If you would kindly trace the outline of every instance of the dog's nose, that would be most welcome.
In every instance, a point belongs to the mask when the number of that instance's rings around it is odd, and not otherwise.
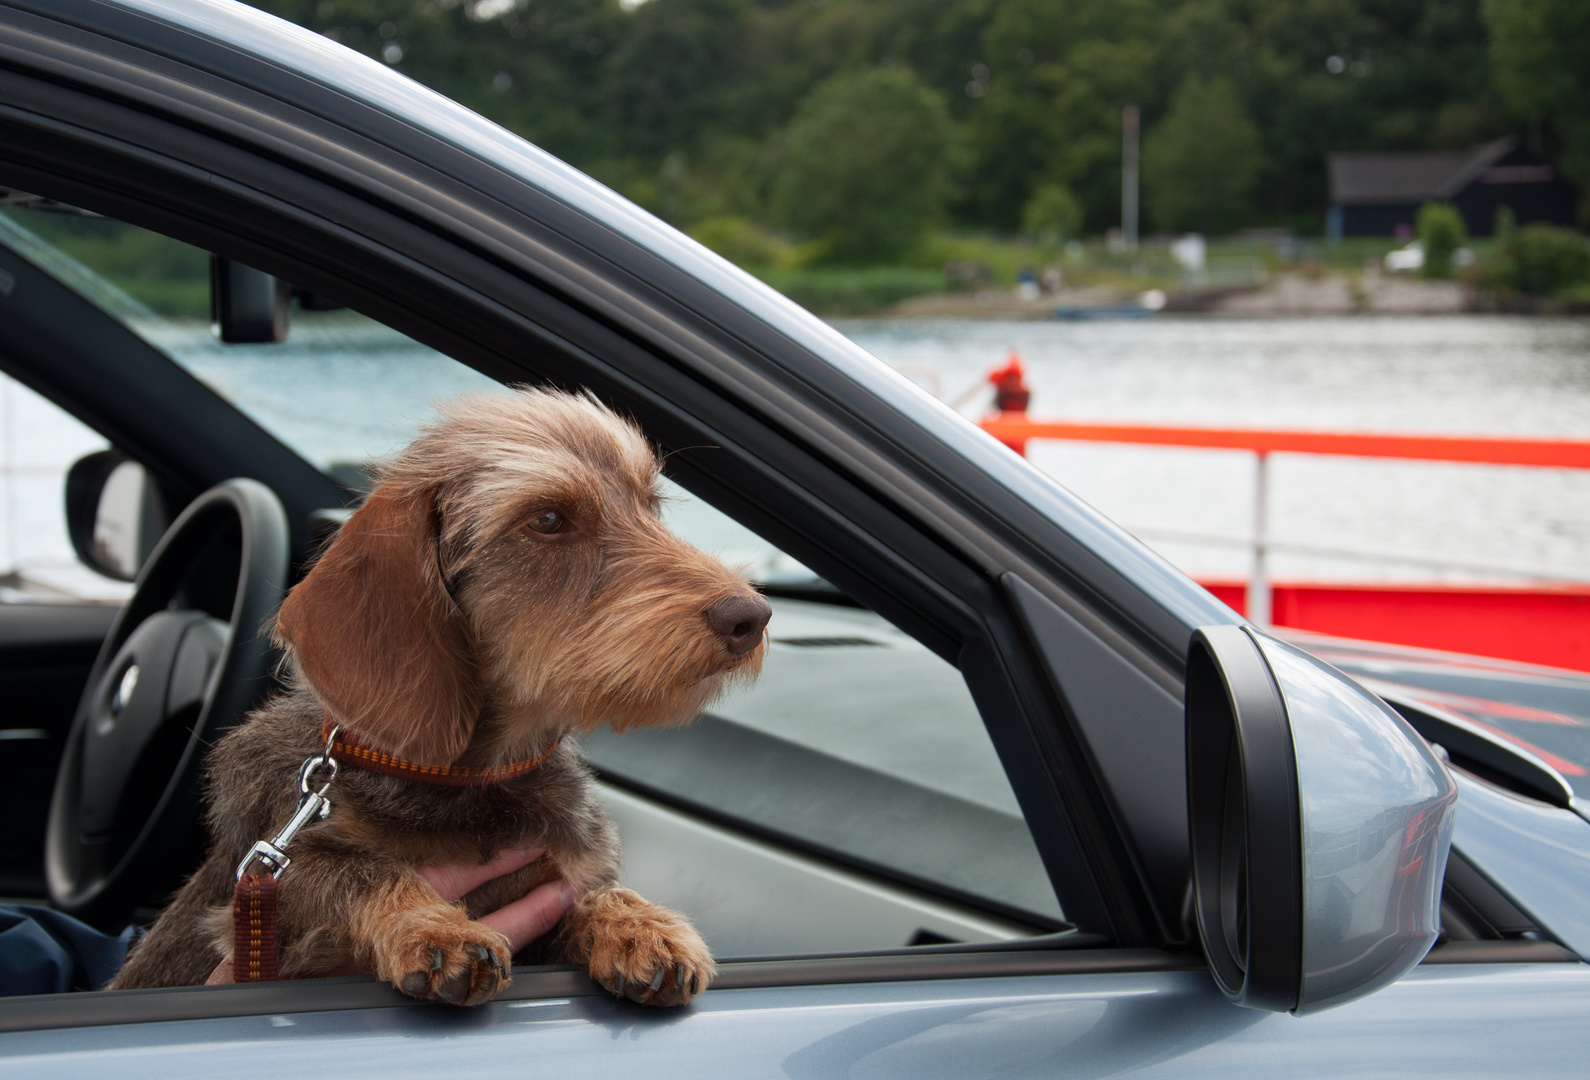
[[[737,595],[720,601],[707,610],[706,615],[712,630],[723,638],[731,653],[741,655],[754,649],[761,641],[763,632],[773,612],[767,601],[759,595]]]

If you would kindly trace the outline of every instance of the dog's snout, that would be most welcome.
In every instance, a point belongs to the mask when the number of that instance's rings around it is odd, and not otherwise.
[[[731,653],[738,655],[751,651],[760,643],[763,631],[771,618],[772,610],[767,601],[760,596],[737,595],[722,600],[707,609],[706,616],[712,630],[723,638]]]

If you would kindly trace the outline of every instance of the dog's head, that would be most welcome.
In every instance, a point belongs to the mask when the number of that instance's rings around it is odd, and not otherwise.
[[[277,639],[292,651],[297,672],[340,720],[384,750],[429,764],[450,764],[469,746],[483,709],[493,718],[494,738],[506,752],[534,744],[555,732],[610,723],[618,728],[686,722],[734,680],[752,678],[760,670],[769,605],[721,562],[672,535],[660,522],[659,459],[640,431],[591,397],[537,390],[462,398],[384,471],[379,484],[289,596],[277,620]]]

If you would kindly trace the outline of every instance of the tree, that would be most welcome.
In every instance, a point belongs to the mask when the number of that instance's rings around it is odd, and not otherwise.
[[[1088,228],[1100,230],[1119,219],[1121,119],[1122,106],[1158,98],[1154,90],[1157,57],[1152,42],[1157,7],[1148,0],[1001,0],[982,39],[981,61],[963,92],[977,95],[966,114],[966,140],[972,156],[959,209],[965,218],[1002,230],[1021,227],[1023,210],[1037,188],[1050,181],[1064,184],[1081,202]]]
[[[823,242],[829,262],[862,262],[883,259],[901,252],[941,215],[947,194],[951,124],[942,99],[903,68],[881,68],[839,74],[822,83],[804,100],[782,139],[773,198],[780,218],[796,234]]]
[[[1082,207],[1086,232],[1120,222],[1121,108],[1137,104],[1148,122],[1165,117],[1195,79],[1206,85],[1227,81],[1259,139],[1259,164],[1232,207],[1248,206],[1254,222],[1310,227],[1323,211],[1328,152],[1460,148],[1513,131],[1522,118],[1541,134],[1540,146],[1590,190],[1590,0],[723,0],[252,0],[370,56],[470,106],[682,225],[732,215],[763,224],[778,220],[773,162],[811,90],[839,72],[902,67],[941,96],[956,129],[949,214],[958,225],[1015,232],[1040,187],[1063,184]]]
[[[1561,142],[1563,170],[1590,188],[1590,7],[1581,0],[1485,0],[1484,12],[1492,33],[1492,49],[1497,79],[1512,108],[1526,121],[1548,127]]]
[[[1146,136],[1143,153],[1143,175],[1148,205],[1156,227],[1177,231],[1227,232],[1249,220],[1252,182],[1262,160],[1259,137],[1229,80],[1191,77],[1176,90],[1167,116]]]

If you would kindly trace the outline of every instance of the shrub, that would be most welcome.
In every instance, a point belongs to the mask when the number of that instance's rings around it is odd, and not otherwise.
[[[945,277],[941,271],[903,267],[876,267],[859,269],[807,267],[758,274],[767,283],[801,305],[819,314],[840,315],[865,314],[913,296],[939,292],[945,289]]]
[[[754,268],[770,267],[785,264],[791,257],[790,246],[744,218],[734,217],[716,217],[697,223],[688,230],[691,237],[718,254],[741,267]]]
[[[1038,186],[1024,208],[1023,227],[1028,234],[1047,243],[1056,243],[1075,237],[1082,226],[1083,212],[1081,205],[1066,186],[1051,183]]]
[[[1467,241],[1466,227],[1460,214],[1454,206],[1444,203],[1427,202],[1419,208],[1416,224],[1416,230],[1424,255],[1422,275],[1427,278],[1450,278],[1453,273],[1453,256]]]
[[[1493,253],[1483,272],[1483,280],[1486,285],[1536,296],[1549,296],[1590,281],[1590,245],[1582,235],[1570,229],[1540,224],[1533,224],[1519,228],[1509,229],[1498,238]]]

